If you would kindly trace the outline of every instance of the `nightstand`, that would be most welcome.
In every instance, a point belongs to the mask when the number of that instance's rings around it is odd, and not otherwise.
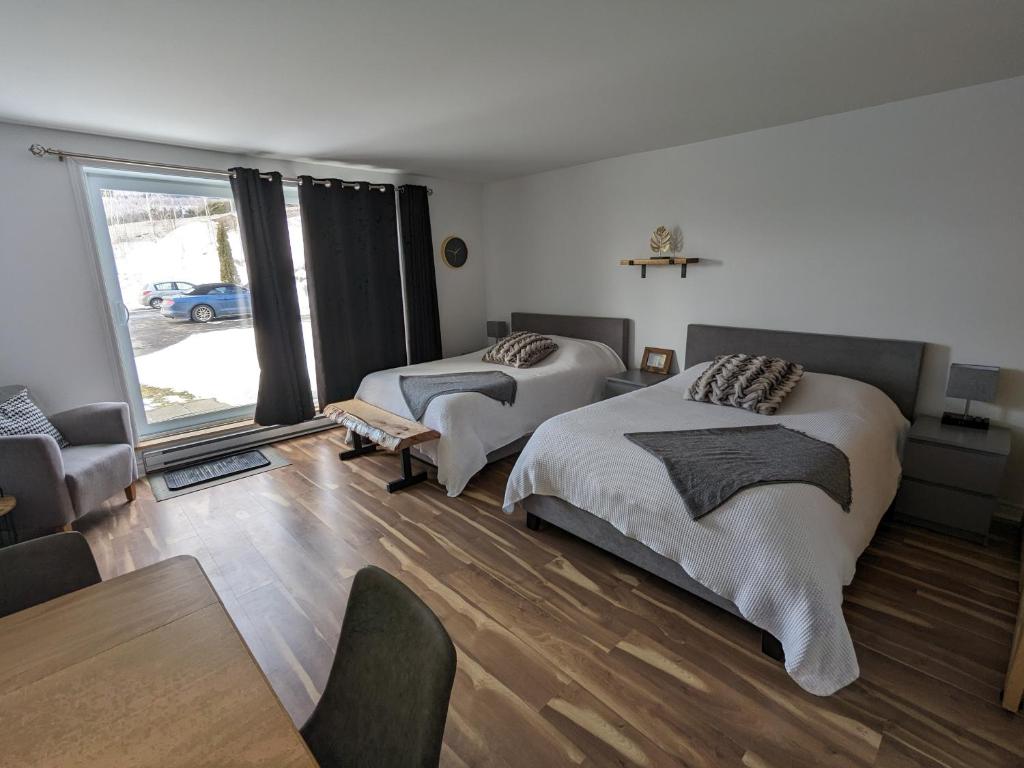
[[[607,399],[659,383],[669,378],[672,374],[663,374],[653,373],[636,369],[632,369],[619,374],[609,376],[606,380],[603,399]]]
[[[1010,448],[1010,431],[999,426],[983,430],[945,425],[936,417],[921,416],[916,419],[909,433],[903,459],[903,478],[894,506],[897,519],[981,543],[986,541],[992,516],[998,505],[997,498]]]

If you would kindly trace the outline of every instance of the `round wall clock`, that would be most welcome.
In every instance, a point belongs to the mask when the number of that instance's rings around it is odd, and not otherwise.
[[[447,237],[442,241],[441,248],[441,254],[444,261],[449,267],[456,268],[462,267],[467,262],[468,256],[468,250],[465,242],[462,238],[453,235]]]

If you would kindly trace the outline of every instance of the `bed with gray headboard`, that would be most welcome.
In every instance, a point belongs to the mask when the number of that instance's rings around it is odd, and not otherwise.
[[[511,512],[512,502],[521,502],[527,513],[527,525],[537,531],[544,521],[586,540],[738,616],[745,617],[735,601],[692,577],[679,561],[640,542],[635,528],[625,534],[627,512],[596,514],[575,505],[550,489],[522,491],[520,476],[554,476],[560,471],[553,468],[577,442],[595,444],[616,443],[623,433],[632,431],[626,413],[641,413],[645,397],[662,414],[669,414],[674,407],[718,409],[706,412],[710,415],[739,410],[701,403],[674,406],[684,400],[684,389],[671,390],[673,380],[553,419],[539,429],[510,477],[505,510]],[[901,422],[900,413],[909,420],[913,417],[924,345],[918,342],[708,325],[689,325],[684,362],[687,368],[725,354],[743,353],[783,357],[802,364],[807,372],[855,379],[850,385],[871,392],[855,382],[866,382],[889,397],[890,403],[875,392],[878,404],[891,423]],[[607,481],[610,457],[594,458],[594,476],[567,480],[567,487],[587,488]],[[622,484],[604,494],[624,509],[635,504]],[[564,458],[567,473],[573,473],[572,462],[580,466],[579,472],[587,473],[587,453]],[[781,647],[769,633],[763,632],[763,650],[781,659]],[[559,454],[543,453],[548,431],[563,430],[556,442]],[[822,382],[840,384],[843,380],[806,376],[798,387],[823,386]],[[647,460],[634,457],[624,439],[618,447],[624,463]],[[830,682],[805,684],[791,670],[798,682],[817,693],[830,692]],[[581,424],[616,422],[609,430],[588,432]],[[848,682],[849,670],[838,675],[840,687]],[[716,512],[704,519],[711,527],[725,518],[712,519]],[[530,462],[552,462],[541,471]],[[652,472],[661,471],[666,485],[669,481],[659,464]],[[655,510],[653,514],[665,516],[669,510]],[[750,488],[742,493],[753,493],[765,489]],[[896,437],[889,449],[896,455]],[[670,430],[672,426],[658,426],[656,430]],[[879,518],[884,511],[873,510]],[[845,518],[834,518],[845,525]],[[573,496],[571,489],[562,495]]]
[[[616,353],[625,366],[629,366],[629,353],[630,319],[622,318],[511,312],[510,332],[530,332],[599,342],[606,345]],[[487,458],[489,464],[518,453],[526,445],[532,433],[522,436],[488,453]]]
[[[511,312],[510,332],[530,332],[599,342],[611,348],[628,367],[629,361],[630,319],[620,318],[518,312]],[[517,453],[523,448],[530,438],[531,432],[487,453],[487,463],[492,463]],[[418,454],[418,458],[427,459]]]
[[[460,355],[371,373],[364,377],[354,397],[402,418],[418,421],[438,433],[440,437],[411,447],[412,456],[437,467],[437,481],[446,487],[450,495],[459,495],[475,473],[490,463],[520,450],[534,429],[550,417],[594,402],[601,397],[608,376],[621,372],[628,357],[629,325],[628,319],[515,312],[511,315],[511,331],[530,331],[558,337],[558,349],[531,367],[517,368],[484,360],[484,349]],[[405,391],[418,389],[431,395],[421,409],[413,410]]]

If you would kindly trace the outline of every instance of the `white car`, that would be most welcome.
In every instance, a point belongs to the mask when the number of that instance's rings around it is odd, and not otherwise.
[[[182,295],[191,291],[195,288],[194,284],[183,281],[166,281],[146,284],[143,288],[139,302],[143,306],[149,307],[153,309],[159,309],[164,298]]]

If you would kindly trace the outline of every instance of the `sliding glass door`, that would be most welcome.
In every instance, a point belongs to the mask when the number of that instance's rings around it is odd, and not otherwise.
[[[251,419],[259,382],[246,270],[229,183],[221,179],[198,178],[100,168],[83,169],[89,213],[99,255],[105,301],[136,428],[142,437],[179,432],[219,423]],[[294,189],[286,189],[289,227],[309,364],[313,360],[298,203]]]

